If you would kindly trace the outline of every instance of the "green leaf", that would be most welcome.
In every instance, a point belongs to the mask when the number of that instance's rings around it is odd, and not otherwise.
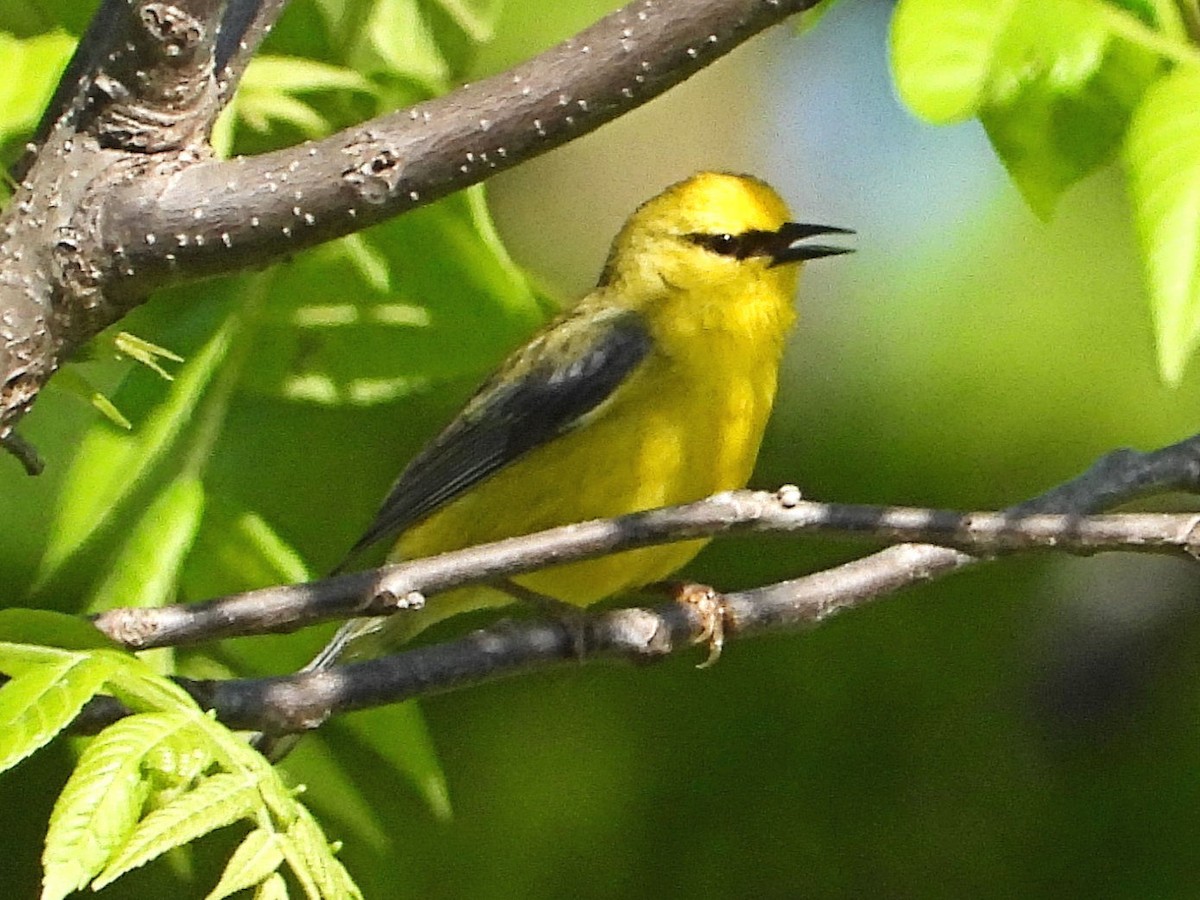
[[[1200,340],[1200,70],[1183,67],[1150,89],[1133,120],[1125,150],[1131,198],[1154,315],[1160,374],[1167,383],[1178,384],[1187,360]]]
[[[34,37],[19,39],[0,30],[0,63],[6,76],[0,83],[0,145],[18,136],[28,135],[35,129],[45,108],[72,53],[76,42],[74,37],[64,32],[56,31]]]
[[[242,387],[273,396],[331,406],[363,406],[394,401],[443,381],[478,377],[494,365],[542,319],[536,298],[495,237],[480,191],[470,191],[400,217],[368,231],[354,243],[335,242],[298,257],[286,270],[280,270],[255,360]],[[383,279],[377,265],[383,259],[392,275]],[[371,249],[370,266],[363,260],[362,242]]]
[[[132,430],[132,424],[120,411],[107,396],[96,389],[94,385],[83,376],[79,366],[64,367],[56,373],[55,382],[56,389],[63,390],[85,401],[99,412],[111,423],[124,430]]]
[[[192,717],[169,712],[132,715],[107,728],[88,744],[56,803],[51,817],[42,859],[44,871],[43,898],[55,900],[83,887],[105,867],[111,857],[127,840],[139,818],[148,789],[140,774],[142,759],[155,746],[168,739],[177,731],[192,726]]]
[[[390,841],[377,800],[381,793],[386,791],[379,778],[355,778],[364,771],[362,757],[350,759],[346,753],[347,746],[340,729],[331,722],[328,727],[305,736],[295,751],[288,755],[282,767],[291,782],[305,785],[304,803],[326,822],[336,822],[336,830],[348,842],[368,846],[376,852],[385,852]],[[367,768],[375,768],[375,759],[367,761]]]
[[[239,88],[248,92],[266,92],[295,93],[338,90],[345,90],[374,93],[375,89],[372,83],[355,70],[300,57],[261,55],[254,58],[247,68]]]
[[[368,747],[409,781],[437,818],[445,821],[452,817],[447,782],[434,745],[418,703],[410,701],[355,713],[341,718],[335,725],[338,730],[349,730],[355,739]]]
[[[345,253],[347,261],[357,269],[357,273],[367,285],[380,293],[389,292],[391,280],[388,259],[384,254],[365,240],[361,232],[342,238],[341,247]]]
[[[155,498],[126,539],[107,576],[93,595],[88,605],[90,613],[120,607],[153,607],[162,605],[174,598],[180,568],[196,537],[204,507],[204,487],[199,479],[185,476],[172,481]]]
[[[91,699],[105,682],[114,665],[110,658],[103,656],[96,657],[80,654],[71,654],[59,661],[33,668],[11,679],[0,688],[0,772],[7,770],[43,746],[74,720],[87,701]]]
[[[979,116],[997,152],[1030,206],[1043,218],[1048,218],[1058,197],[1065,189],[1114,157],[1119,148],[1135,106],[1161,67],[1157,54],[1121,40],[1110,40],[1105,20],[1086,7],[1040,7],[1045,16],[1023,19],[1019,33],[1008,35],[1001,51],[1008,55],[1009,90],[997,92]],[[1045,68],[1037,72],[1033,60],[1046,60]]]
[[[216,887],[208,894],[205,900],[222,900],[240,891],[252,888],[266,881],[270,875],[278,870],[284,858],[279,834],[263,829],[257,829],[250,832],[231,856]]]
[[[893,21],[892,58],[899,94],[915,113],[933,122],[947,123],[978,115],[1001,159],[1032,209],[1045,218],[1065,189],[1113,157],[1120,144],[1133,108],[1160,70],[1163,38],[1127,13],[1095,0],[1062,0],[1050,5],[1037,0],[903,0]]]
[[[76,616],[47,610],[13,609],[0,610],[0,641],[15,644],[38,644],[70,650],[81,650],[105,648],[114,649],[118,646],[87,621]],[[7,671],[1,662],[0,671]]]
[[[73,0],[6,0],[0,7],[0,30],[19,34],[32,33],[49,28],[53,24],[60,25],[68,31],[77,34],[84,30],[94,11],[91,7]]]
[[[412,79],[431,92],[442,93],[449,87],[450,67],[424,10],[414,0],[380,0],[372,5],[366,28],[370,47],[385,64],[389,73]]]
[[[205,775],[212,772],[219,761],[214,743],[211,739],[214,729],[218,727],[210,717],[201,715],[192,709],[182,713],[193,718],[192,726],[178,731],[148,751],[143,759],[142,772],[150,787],[151,792],[148,798],[148,808],[157,808],[166,804],[185,791],[190,789]]]
[[[249,816],[257,807],[258,793],[255,781],[244,774],[217,773],[204,779],[194,788],[177,796],[174,800],[146,816],[100,875],[95,879],[94,888],[101,889],[122,875],[151,861],[169,850],[186,844],[206,834]]]
[[[100,528],[137,487],[174,443],[190,420],[229,349],[235,324],[232,318],[215,332],[202,349],[185,364],[160,404],[153,408],[147,419],[132,433],[118,432],[100,421],[85,436],[68,472],[58,502],[58,509],[46,552],[40,564],[37,582],[42,585]]]
[[[490,41],[494,36],[496,24],[499,18],[503,4],[498,0],[436,0],[437,5],[442,8],[472,41],[479,43]]]
[[[332,851],[324,834],[309,812],[303,806],[297,806],[297,815],[286,831],[286,840],[280,845],[291,869],[309,896],[335,898],[361,898],[361,893]]]
[[[132,431],[133,425],[105,395],[97,392],[91,396],[90,401],[94,408],[102,414],[110,422],[120,428]]]
[[[66,663],[77,658],[78,654],[58,648],[27,644],[11,643],[2,643],[0,647],[0,670],[11,677],[15,677],[39,667]]]
[[[229,501],[208,504],[202,529],[196,540],[195,550],[187,560],[182,577],[184,589],[189,596],[204,597],[284,583],[294,584],[309,580],[312,574],[297,550],[289,543],[259,514]]]
[[[270,133],[274,122],[290,125],[311,139],[330,133],[335,124],[327,116],[295,95],[335,91],[347,91],[374,96],[379,92],[371,81],[352,69],[299,57],[265,55],[255,57],[247,68],[233,101],[224,111],[214,130],[213,143],[220,155],[227,156],[232,146],[235,121],[239,120],[258,133]]]
[[[142,660],[134,657],[124,656],[124,664],[114,669],[109,678],[107,689],[120,701],[134,711],[163,711],[186,715],[198,715],[199,707],[189,694],[175,682],[157,673]]]
[[[177,363],[184,363],[184,358],[165,348],[125,331],[120,331],[113,338],[113,346],[118,353],[135,360],[153,371],[166,381],[173,381],[175,377],[163,367],[158,360],[162,359]]]
[[[307,138],[314,139],[321,137],[331,131],[331,124],[310,105],[296,98],[283,94],[267,94],[254,99],[253,106],[248,102],[240,102],[237,109],[242,121],[250,128],[262,134],[270,133],[274,123],[281,123],[293,127]]]
[[[286,881],[281,874],[275,873],[266,879],[255,893],[254,900],[288,900],[289,894]]]
[[[891,61],[897,90],[902,101],[917,115],[933,123],[944,124],[964,120],[975,115],[982,104],[994,60],[995,48],[1022,0],[900,0],[893,15],[890,40]]]

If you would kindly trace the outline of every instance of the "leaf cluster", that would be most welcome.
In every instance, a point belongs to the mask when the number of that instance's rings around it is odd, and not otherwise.
[[[99,733],[85,748],[53,809],[43,852],[43,899],[56,900],[90,885],[97,890],[162,855],[238,822],[250,826],[207,898],[217,900],[251,888],[261,897],[287,896],[283,864],[308,898],[340,898],[361,896],[316,821],[276,769],[241,739],[205,713],[175,684],[132,655],[102,645],[98,634],[73,617],[22,610],[0,612],[0,672],[9,677],[0,689],[0,772],[8,770],[58,736],[93,698],[104,694],[122,703],[132,713]]]
[[[1200,182],[1200,132],[1196,109],[1200,108],[1200,8],[1191,0],[1003,0],[901,0],[893,20],[891,49],[896,85],[902,100],[921,118],[940,125],[978,117],[999,156],[1032,209],[1045,218],[1065,189],[1115,159],[1120,160],[1133,210],[1156,328],[1160,375],[1171,384],[1179,383],[1186,362],[1200,341],[1200,229],[1195,200]]]

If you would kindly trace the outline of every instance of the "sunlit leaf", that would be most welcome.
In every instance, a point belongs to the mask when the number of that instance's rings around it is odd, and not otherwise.
[[[470,39],[478,43],[486,42],[492,39],[496,23],[502,7],[502,0],[436,0],[437,5],[441,7],[466,34]]]
[[[0,610],[0,641],[12,644],[41,644],[68,650],[81,650],[105,648],[115,648],[115,644],[106,636],[87,621],[76,616],[48,610],[11,608]],[[0,650],[0,660],[4,660],[4,653]],[[0,671],[6,671],[3,666],[0,662]]]
[[[174,731],[190,726],[191,718],[173,713],[150,713],[128,717],[107,728],[88,744],[57,802],[52,813],[43,856],[44,880],[44,897],[55,900],[83,887],[105,867],[112,856],[127,840],[139,818],[148,788],[140,776],[141,759],[154,745],[167,739]]]
[[[93,534],[102,526],[172,445],[191,418],[229,348],[233,330],[233,322],[228,322],[214,333],[205,346],[184,365],[162,400],[133,433],[118,432],[104,423],[97,423],[86,435],[65,479],[50,539],[39,569],[38,581],[44,583]]]
[[[261,91],[266,92],[297,93],[336,90],[349,90],[370,93],[374,91],[374,86],[358,72],[352,69],[303,58],[264,54],[254,57],[244,73],[240,88],[249,92]]]
[[[216,887],[208,894],[205,900],[222,900],[242,890],[250,889],[263,882],[273,873],[277,871],[284,859],[279,837],[276,833],[262,829],[256,829],[248,834],[231,856]]]
[[[39,121],[44,108],[53,92],[74,48],[76,38],[62,31],[55,31],[29,38],[19,39],[0,30],[0,61],[6,76],[0,83],[0,145],[16,136],[32,133]]]
[[[281,848],[292,871],[308,893],[323,897],[338,898],[358,898],[362,895],[332,851],[327,839],[309,812],[302,807],[298,807],[296,817],[287,829],[286,840],[281,843]]]
[[[180,794],[171,802],[151,812],[142,820],[104,870],[95,880],[94,888],[102,888],[127,872],[146,864],[169,850],[186,844],[210,832],[246,817],[255,809],[258,793],[254,781],[242,774],[218,773],[204,779],[192,789]]]
[[[275,873],[266,879],[255,893],[254,900],[288,900],[289,894],[286,881],[281,874]]]
[[[304,803],[326,822],[331,823],[347,842],[371,847],[380,853],[386,849],[390,839],[385,829],[383,812],[377,802],[380,781],[371,779],[368,784],[354,778],[355,766],[338,752],[346,746],[334,722],[328,727],[304,736],[295,750],[288,755],[282,766],[290,781],[305,785]]]
[[[373,4],[366,28],[372,50],[387,64],[391,73],[410,78],[437,92],[446,89],[450,73],[448,63],[421,5],[410,0],[380,0]]]
[[[1170,384],[1179,383],[1187,360],[1200,340],[1200,72],[1184,67],[1149,90],[1131,125],[1125,156],[1129,174],[1130,192],[1154,314],[1160,374]]]
[[[149,368],[165,380],[169,381],[174,380],[174,376],[161,366],[160,359],[178,363],[184,362],[184,358],[165,348],[129,332],[120,331],[113,338],[113,345],[116,351],[137,361]]]
[[[149,607],[162,605],[173,598],[181,565],[195,538],[204,508],[204,487],[199,479],[185,476],[169,482],[149,506],[123,544],[105,579],[93,595],[88,606],[90,613],[119,607]]]
[[[1045,218],[1062,191],[1116,155],[1133,109],[1162,66],[1156,43],[1163,39],[1127,13],[1092,0],[1060,0],[1052,5],[1035,0],[903,0],[892,23],[892,61],[899,94],[914,112],[932,122],[943,123],[979,116],[1000,158],[1034,211]],[[1153,47],[1131,38],[1145,35]]]
[[[984,97],[994,60],[995,49],[1022,0],[900,0],[893,15],[891,31],[891,61],[897,89],[902,101],[916,114],[929,121],[942,124],[964,120],[976,114]]]
[[[25,672],[0,686],[0,772],[8,769],[46,744],[73,720],[104,683],[113,667],[111,658],[72,654],[57,663],[44,665]]]

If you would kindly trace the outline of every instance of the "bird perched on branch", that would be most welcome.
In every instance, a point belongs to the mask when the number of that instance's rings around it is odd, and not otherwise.
[[[518,348],[399,476],[370,527],[347,555],[347,563],[378,542],[393,541],[391,560],[419,558],[562,525],[700,499],[715,492],[744,487],[751,474],[774,399],[784,342],[795,320],[793,301],[802,262],[849,251],[808,240],[847,229],[791,222],[786,205],[768,185],[752,177],[705,171],[670,187],[637,209],[616,236],[596,289]],[[512,578],[518,589],[580,606],[666,578],[694,557],[706,541],[691,540],[562,565]],[[307,668],[324,669],[346,654],[358,656],[399,644],[426,625],[466,609],[512,602],[501,592],[486,588],[466,588],[433,598],[424,610],[347,623]]]

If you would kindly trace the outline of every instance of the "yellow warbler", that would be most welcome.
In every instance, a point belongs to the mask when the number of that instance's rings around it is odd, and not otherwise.
[[[348,560],[379,541],[394,540],[391,560],[417,558],[570,523],[699,499],[715,492],[743,487],[751,474],[773,402],[785,339],[795,320],[793,302],[801,262],[849,251],[805,241],[844,229],[791,222],[786,205],[768,185],[752,177],[705,171],[670,187],[635,211],[616,237],[596,288],[517,349],[400,475],[368,530],[350,552]],[[579,606],[666,578],[690,560],[706,542],[693,540],[564,565],[512,578],[522,588]],[[431,622],[467,609],[511,601],[498,590],[469,588],[432,598],[425,610],[347,623],[308,668],[325,668],[351,648],[356,655],[400,642]]]

